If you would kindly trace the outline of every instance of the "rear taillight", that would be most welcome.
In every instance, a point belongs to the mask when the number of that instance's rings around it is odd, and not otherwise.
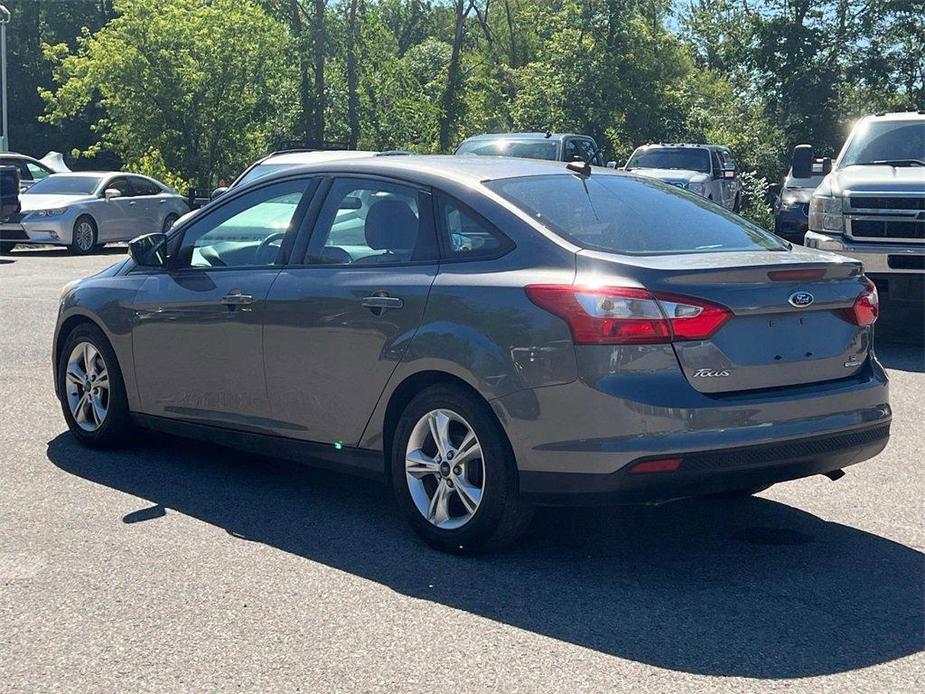
[[[663,294],[653,294],[643,289],[615,287],[586,287],[570,285],[531,285],[526,287],[526,293],[532,302],[565,320],[569,325],[575,344],[654,344],[674,341],[707,339],[733,314],[725,307],[695,298]]]
[[[879,311],[879,298],[876,286],[869,278],[865,278],[865,289],[856,299],[852,307],[844,310],[844,316],[848,321],[861,327],[869,326],[876,322]]]

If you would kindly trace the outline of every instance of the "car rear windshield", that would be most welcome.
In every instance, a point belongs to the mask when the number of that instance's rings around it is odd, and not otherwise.
[[[489,188],[514,204],[555,233],[583,248],[623,254],[643,255],[758,250],[781,251],[789,248],[786,242],[701,197],[654,180],[631,176],[597,173],[587,178],[563,173],[502,179],[486,182]]]
[[[710,153],[704,148],[675,148],[659,147],[635,152],[627,163],[627,169],[636,168],[651,168],[687,170],[707,173],[711,172],[710,163]]]
[[[28,194],[87,195],[93,193],[101,181],[101,177],[91,176],[79,176],[63,174],[53,174],[37,182],[28,190]]]
[[[548,160],[557,160],[557,146],[555,142],[547,140],[523,140],[500,139],[496,140],[482,140],[463,142],[456,151],[456,155],[505,156],[520,158],[524,158]]]

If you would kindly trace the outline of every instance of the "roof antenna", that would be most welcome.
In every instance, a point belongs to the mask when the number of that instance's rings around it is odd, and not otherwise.
[[[566,166],[566,168],[583,176],[590,176],[592,172],[591,163],[600,153],[603,149],[603,146],[600,146],[589,155],[586,159],[582,160],[569,162]]]

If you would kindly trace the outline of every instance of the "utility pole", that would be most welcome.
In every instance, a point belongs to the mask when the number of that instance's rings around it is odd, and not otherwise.
[[[0,135],[0,152],[8,152],[8,115],[7,92],[7,60],[6,37],[6,30],[11,18],[10,12],[4,5],[0,4],[0,102],[2,102],[2,135]]]

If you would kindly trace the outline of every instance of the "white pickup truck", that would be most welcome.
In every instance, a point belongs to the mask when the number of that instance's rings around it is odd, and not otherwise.
[[[823,159],[825,176],[812,196],[804,246],[831,251],[863,261],[865,273],[873,278],[882,294],[892,301],[923,303],[925,299],[923,284],[925,277],[925,111],[882,114],[864,117],[856,123],[834,164]],[[792,169],[794,177],[810,177],[813,154],[811,146],[801,145],[794,150]]]
[[[623,169],[668,183],[695,193],[735,212],[739,211],[741,204],[741,183],[738,178],[737,166],[728,147],[717,145],[693,144],[662,144],[645,145],[637,148],[630,157]]]

